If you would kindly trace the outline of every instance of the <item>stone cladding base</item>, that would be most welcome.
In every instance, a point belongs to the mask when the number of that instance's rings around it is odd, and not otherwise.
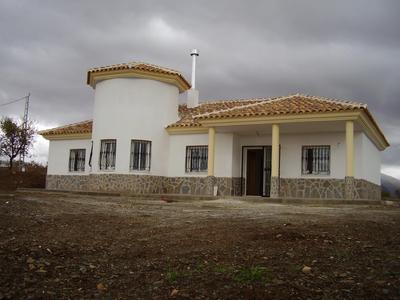
[[[177,194],[208,195],[213,195],[214,191],[214,186],[217,186],[217,195],[222,196],[240,196],[240,178],[218,177],[170,177],[146,175],[116,174],[91,174],[89,175],[47,175],[46,180],[46,189],[63,190],[86,191],[112,191],[130,192],[138,194],[160,194],[164,193]]]
[[[280,196],[280,182],[279,177],[272,176],[271,179],[270,196],[272,198],[279,198]]]
[[[46,188],[57,190],[92,191],[108,191],[131,192],[137,194],[161,194],[165,193],[172,194],[213,195],[214,191],[214,186],[217,186],[217,196],[241,196],[241,190],[245,191],[241,185],[241,178],[217,177],[171,177],[144,175],[116,174],[91,174],[89,175],[47,175],[46,182]],[[356,199],[377,200],[381,200],[381,187],[366,180],[350,178],[342,179],[275,178],[272,178],[271,193],[271,198],[300,198],[323,199]]]
[[[344,179],[316,179],[294,178],[280,178],[280,198],[301,198],[324,199],[344,199],[355,200],[359,199],[372,200],[381,200],[381,188],[380,186],[363,179],[356,179],[351,177],[347,177]]]

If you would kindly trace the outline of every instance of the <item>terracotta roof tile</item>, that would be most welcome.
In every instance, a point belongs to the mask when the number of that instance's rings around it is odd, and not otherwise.
[[[93,68],[88,70],[89,73],[104,71],[113,70],[134,69],[149,71],[151,71],[163,73],[174,74],[182,76],[182,75],[179,71],[169,68],[143,62],[128,62],[130,63],[125,63],[110,65],[99,67]]]
[[[180,120],[168,126],[169,128],[174,127],[196,127],[201,126],[198,121],[210,119],[218,119],[244,117],[273,116],[274,115],[312,113],[345,111],[360,109],[367,109],[366,105],[360,103],[349,101],[342,101],[334,99],[297,94],[283,97],[228,100],[200,103],[198,107],[192,108],[188,108],[184,105],[180,106]]]
[[[230,109],[240,107],[251,104],[258,103],[265,100],[264,98],[256,98],[252,99],[218,100],[207,102],[201,102],[198,106],[193,108],[189,108],[185,105],[179,105],[179,115],[182,119],[167,127],[184,127],[188,126],[192,127],[201,126],[193,117],[196,115],[211,113],[218,111]]]
[[[218,119],[224,119],[246,117],[270,116],[294,114],[319,113],[339,112],[343,111],[364,110],[379,130],[378,126],[367,108],[365,104],[349,101],[345,101],[305,95],[297,94],[283,97],[267,98],[237,99],[219,100],[205,102],[201,102],[197,107],[189,108],[185,105],[180,105],[178,111],[180,119],[176,122],[166,127],[171,128],[194,127],[201,127],[201,120]],[[89,120],[81,122],[42,131],[38,132],[45,137],[78,134],[91,134],[92,130],[92,120]]]
[[[92,85],[92,78],[95,74],[100,73],[104,73],[116,71],[127,71],[131,70],[149,72],[169,75],[173,78],[177,78],[182,81],[186,89],[190,88],[190,85],[183,75],[179,71],[169,68],[147,63],[143,62],[130,62],[128,63],[116,64],[89,69],[87,75],[87,84]]]
[[[60,136],[64,135],[81,134],[91,134],[92,132],[92,120],[89,120],[81,122],[67,125],[41,131],[38,133],[45,137],[48,136]]]

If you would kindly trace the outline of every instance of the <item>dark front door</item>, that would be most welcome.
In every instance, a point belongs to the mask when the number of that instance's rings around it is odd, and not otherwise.
[[[271,146],[267,146],[263,149],[265,149],[264,169],[264,180],[265,184],[264,191],[264,196],[270,197],[271,177],[271,162],[272,150]]]
[[[264,157],[264,149],[247,149],[247,153],[246,190],[246,195],[256,195],[263,196],[263,187]]]

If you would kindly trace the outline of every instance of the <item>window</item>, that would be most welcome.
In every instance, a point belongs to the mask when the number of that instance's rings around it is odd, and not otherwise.
[[[138,140],[132,140],[131,143],[130,165],[130,170],[145,170],[149,171],[150,170],[151,148],[151,143],[150,141]]]
[[[186,172],[200,172],[207,171],[208,157],[208,146],[187,146],[186,151],[186,165],[185,163]]]
[[[69,164],[69,171],[72,172],[81,172],[85,171],[85,156],[86,150],[84,149],[71,149],[70,151]]]
[[[303,146],[302,151],[302,174],[329,175],[330,173],[330,146]]]
[[[101,140],[100,158],[99,162],[100,168],[100,170],[113,170],[115,169],[116,149],[116,140]]]

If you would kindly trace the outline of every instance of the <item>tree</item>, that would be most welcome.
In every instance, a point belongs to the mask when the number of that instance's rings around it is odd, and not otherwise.
[[[4,156],[8,157],[9,163],[9,169],[12,169],[14,159],[19,155],[27,155],[29,150],[33,143],[33,139],[36,131],[32,123],[28,123],[25,129],[22,122],[18,122],[8,117],[4,117],[0,122],[0,156]]]

